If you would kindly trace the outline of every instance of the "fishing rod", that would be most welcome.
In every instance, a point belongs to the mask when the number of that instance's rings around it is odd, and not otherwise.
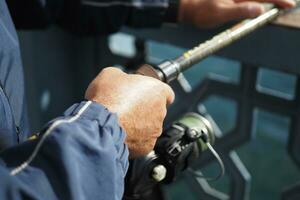
[[[167,60],[155,66],[151,66],[147,64],[143,65],[138,69],[137,73],[140,74],[153,77],[162,81],[168,83],[178,78],[182,72],[188,69],[194,65],[194,64],[198,63],[210,55],[214,54],[221,49],[248,35],[263,26],[275,20],[279,16],[287,12],[289,10],[279,8],[274,6],[270,6],[268,11],[254,19],[248,19],[243,21],[213,37],[213,38],[187,51],[180,56],[172,60]],[[299,5],[300,4],[300,0],[296,0],[296,4]]]

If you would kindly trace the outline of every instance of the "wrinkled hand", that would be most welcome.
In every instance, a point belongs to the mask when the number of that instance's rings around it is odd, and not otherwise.
[[[100,103],[110,110],[110,111],[118,114],[120,125],[123,127],[127,134],[126,142],[130,152],[130,157],[132,158],[145,155],[151,151],[154,147],[157,139],[162,133],[163,121],[166,115],[168,105],[172,103],[174,99],[174,94],[171,88],[162,82],[152,78],[139,75],[129,75],[116,68],[106,68],[95,78],[86,91],[86,99]]]
[[[292,0],[229,0],[180,0],[179,19],[180,22],[190,23],[200,28],[212,28],[233,20],[238,20],[248,18],[253,18],[258,16],[264,12],[264,6],[260,3],[273,3],[281,7],[286,8],[291,8],[295,6],[295,2]]]

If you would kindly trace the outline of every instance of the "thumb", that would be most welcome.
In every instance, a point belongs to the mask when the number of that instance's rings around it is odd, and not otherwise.
[[[258,16],[262,14],[265,10],[262,4],[254,2],[243,2],[241,3],[237,3],[230,7],[228,7],[224,13],[228,21],[231,20],[236,20],[249,18],[253,18]]]

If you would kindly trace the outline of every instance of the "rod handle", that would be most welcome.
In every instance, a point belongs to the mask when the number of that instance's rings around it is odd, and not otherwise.
[[[150,65],[148,64],[144,64],[136,71],[136,75],[137,74],[150,77],[157,79],[163,82],[165,82],[164,79],[164,77],[162,73]]]

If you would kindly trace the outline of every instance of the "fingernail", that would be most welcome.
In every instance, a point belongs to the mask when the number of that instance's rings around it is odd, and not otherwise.
[[[265,10],[263,6],[257,5],[252,5],[248,6],[248,9],[250,17],[253,18],[258,16],[264,12]]]

